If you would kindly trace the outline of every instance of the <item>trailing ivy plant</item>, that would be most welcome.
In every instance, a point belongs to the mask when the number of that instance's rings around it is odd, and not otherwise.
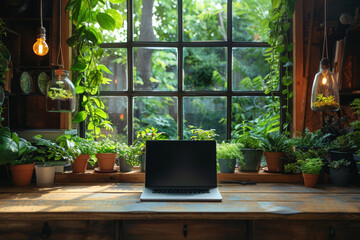
[[[265,93],[268,94],[278,89],[278,80],[280,79],[282,84],[286,88],[281,91],[284,96],[285,94],[286,104],[283,108],[285,109],[286,120],[282,128],[284,130],[289,133],[287,130],[291,121],[291,115],[289,109],[290,101],[293,96],[293,93],[291,87],[293,82],[292,71],[293,62],[292,57],[293,43],[290,42],[288,34],[291,26],[290,21],[293,15],[295,8],[296,0],[272,0],[272,6],[270,12],[269,18],[264,20],[269,28],[269,35],[268,42],[271,47],[266,50],[265,53],[266,59],[270,66],[270,73],[264,78],[265,82]],[[280,78],[280,71],[281,65],[284,70],[281,79]]]
[[[77,77],[75,83],[76,94],[82,94],[81,105],[84,110],[79,111],[72,122],[77,123],[87,120],[87,129],[92,133],[95,138],[104,137],[101,133],[101,127],[112,131],[112,124],[107,113],[104,111],[105,106],[100,97],[100,84],[108,84],[112,81],[102,75],[106,73],[112,74],[110,70],[104,65],[99,62],[105,51],[100,46],[103,40],[103,30],[112,31],[121,28],[123,23],[121,14],[116,9],[105,9],[110,3],[115,4],[123,2],[125,0],[90,0],[86,1],[74,0],[69,0],[66,7],[74,26],[73,35],[67,40],[67,44],[71,47],[76,48],[77,55],[71,69],[77,73]]]

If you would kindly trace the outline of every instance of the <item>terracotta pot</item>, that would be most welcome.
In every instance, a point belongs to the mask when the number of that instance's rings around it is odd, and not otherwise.
[[[15,186],[26,186],[30,185],[35,165],[34,162],[33,164],[13,165],[10,166],[10,170],[12,175],[13,182]]]
[[[319,176],[318,174],[310,174],[302,173],[302,175],[304,179],[304,184],[306,187],[310,187],[312,188],[316,186]]]
[[[114,169],[114,167],[117,155],[116,153],[99,153],[101,154],[96,154],[96,158],[98,159],[98,164],[100,171],[110,171]]]
[[[264,152],[265,157],[267,165],[268,171],[271,172],[280,172],[283,170],[283,166],[281,158],[284,157],[285,153],[283,152]]]
[[[76,158],[72,164],[72,169],[73,173],[85,173],[87,166],[88,160],[90,157],[90,155],[88,154],[81,154]]]

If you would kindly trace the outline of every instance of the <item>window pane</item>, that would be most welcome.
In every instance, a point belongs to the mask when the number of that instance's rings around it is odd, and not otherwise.
[[[269,14],[269,9],[271,9],[271,0],[233,0],[232,5],[232,12],[233,10],[232,18],[233,30],[232,35],[233,41],[245,41],[266,42],[268,39],[268,25],[263,21]]]
[[[133,15],[134,17],[134,31],[133,37],[134,41],[177,41],[177,0],[168,0],[164,1],[158,0],[144,0],[142,1],[133,1],[134,9]]]
[[[121,19],[118,19],[119,23],[123,22],[122,23],[122,25],[120,29],[116,29],[113,31],[103,30],[103,34],[104,34],[103,38],[103,42],[105,43],[116,42],[127,42],[127,6],[126,1],[122,1],[122,2],[118,4],[114,4],[106,0],[106,4],[104,6],[104,10],[111,9],[116,9],[120,14],[121,12]]]
[[[107,112],[109,116],[109,120],[113,123],[113,131],[106,130],[105,128],[101,128],[101,133],[107,136],[111,134],[111,138],[115,139],[122,142],[127,142],[127,128],[128,110],[127,105],[128,107],[128,98],[126,97],[116,97],[110,96],[112,97],[100,97],[103,102],[105,106],[105,112]]]
[[[128,88],[128,76],[127,49],[115,49],[117,48],[112,49],[108,48],[109,49],[104,49],[104,55],[101,61],[101,63],[107,67],[113,74],[104,73],[104,77],[108,78],[112,80],[109,84],[101,85],[101,91],[126,91]]]
[[[278,97],[274,97],[274,100],[272,97],[257,96],[253,97],[232,97],[232,139],[237,137],[236,131],[240,131],[240,134],[242,130],[241,126],[244,123],[248,124],[254,128],[254,133],[265,133],[272,129],[279,129],[280,119],[280,103]]]
[[[226,90],[227,82],[227,48],[221,47],[215,47],[211,48],[210,47],[206,48],[184,48],[184,67],[184,89],[194,91],[213,91]]]
[[[177,98],[173,97],[134,97],[134,118],[133,120],[134,136],[137,131],[142,130],[148,127],[152,127],[156,128],[160,132],[162,132],[171,139],[177,139],[178,134],[177,131]]]
[[[269,65],[264,56],[264,52],[266,48],[234,48],[232,62],[233,66],[232,70],[233,84],[233,90],[247,91],[258,90],[264,90],[264,78],[270,71]]]
[[[178,77],[177,54],[177,48],[134,48],[134,90],[144,90],[167,91],[176,91],[178,84]]]
[[[216,134],[218,134],[217,140],[226,140],[226,114],[227,110],[226,97],[184,97],[183,101],[184,105],[183,109],[184,115],[184,139],[189,139],[191,135],[189,126],[194,126],[197,128],[201,128],[205,130],[215,129]]]
[[[227,0],[214,0],[210,1],[206,0],[183,0],[183,41],[206,41],[227,40]]]

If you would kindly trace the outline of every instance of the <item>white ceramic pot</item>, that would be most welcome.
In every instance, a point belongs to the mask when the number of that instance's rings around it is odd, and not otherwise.
[[[35,166],[36,178],[37,186],[41,187],[50,186],[54,184],[55,170],[55,166],[47,166],[37,165]]]

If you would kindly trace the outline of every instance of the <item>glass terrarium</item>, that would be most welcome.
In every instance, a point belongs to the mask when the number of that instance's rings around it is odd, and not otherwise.
[[[61,69],[57,69],[53,78],[47,87],[46,102],[47,112],[74,112],[76,104],[75,93],[75,89],[73,84],[69,78],[69,71]]]
[[[334,73],[330,71],[330,64],[328,59],[322,59],[320,63],[320,70],[315,76],[312,89],[311,100],[311,109],[314,111],[338,111],[340,106],[339,95],[339,89],[337,79]]]

